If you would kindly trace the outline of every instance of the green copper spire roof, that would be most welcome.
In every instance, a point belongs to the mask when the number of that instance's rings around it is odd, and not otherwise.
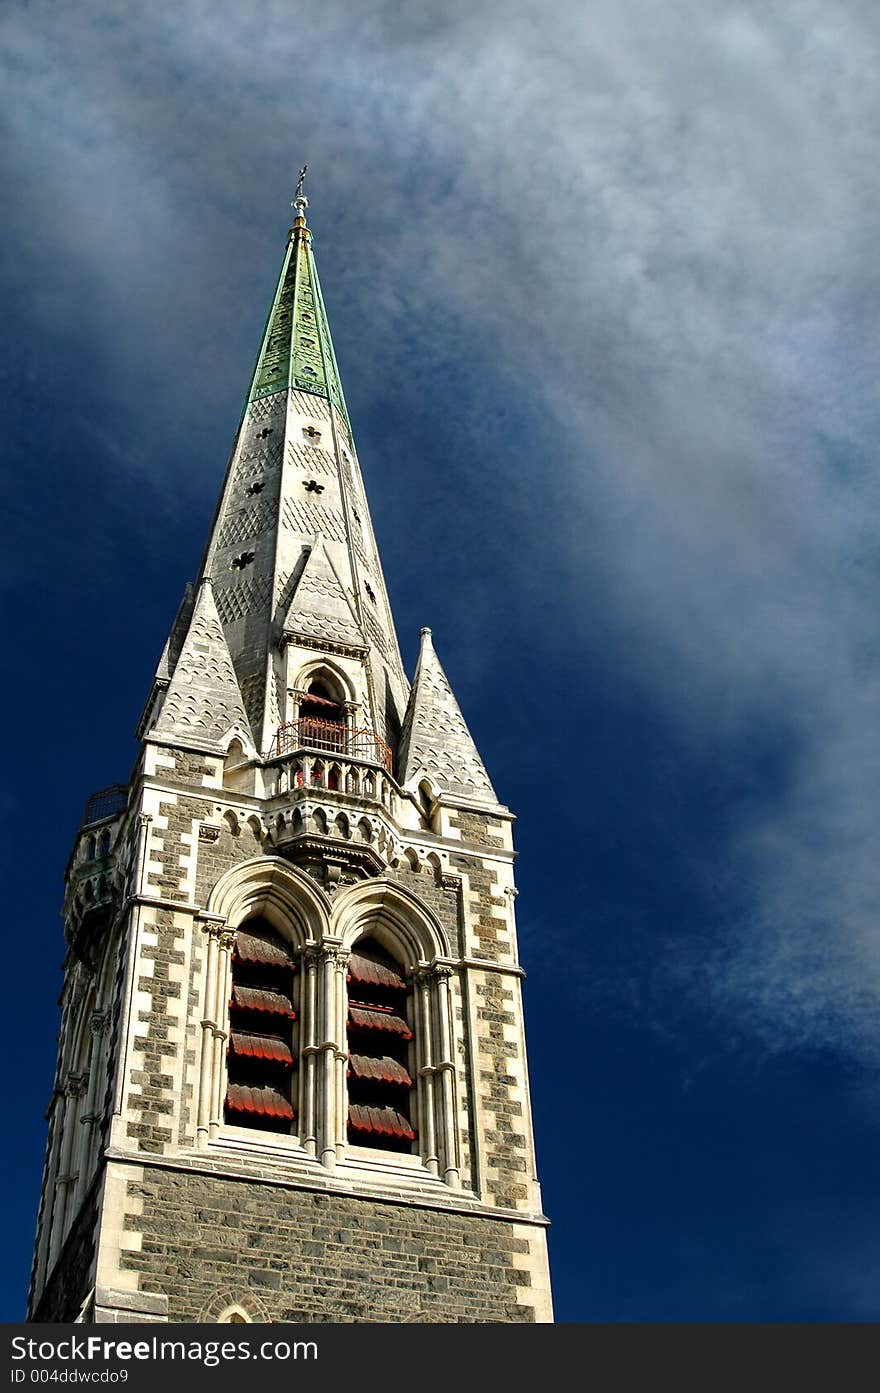
[[[311,233],[306,224],[304,214],[305,198],[297,199],[298,215],[291,231],[275,295],[247,400],[248,405],[259,398],[291,388],[310,392],[328,399],[339,411],[350,427],[311,246]]]

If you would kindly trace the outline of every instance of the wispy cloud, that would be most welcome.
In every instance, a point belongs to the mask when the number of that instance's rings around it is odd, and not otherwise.
[[[23,191],[15,240],[22,256],[52,264],[52,293],[32,307],[45,321],[74,314],[86,278],[95,314],[124,371],[181,409],[189,390],[185,359],[200,364],[204,413],[235,389],[255,334],[237,306],[265,301],[263,211],[298,158],[309,158],[320,184],[320,226],[338,229],[327,249],[340,311],[370,325],[369,348],[388,382],[419,371],[409,333],[420,324],[419,361],[431,363],[432,337],[461,336],[468,357],[508,376],[548,444],[539,469],[567,510],[553,518],[554,549],[573,596],[584,592],[583,518],[591,519],[590,607],[610,615],[622,642],[611,662],[629,673],[695,751],[743,744],[751,727],[775,730],[788,752],[785,781],[731,815],[725,856],[738,910],[716,938],[667,946],[667,976],[781,1044],[813,1040],[877,1057],[880,872],[876,848],[878,740],[878,342],[878,21],[871,5],[682,3],[445,5],[442,16],[391,3],[325,5],[317,17],[272,0],[258,7],[85,4],[65,9],[46,3],[7,7],[5,97],[14,175]],[[495,457],[485,465],[513,527],[546,528],[547,515]],[[476,403],[461,399],[462,431],[477,450],[490,439]],[[583,642],[569,616],[548,605],[541,613],[569,648]]]

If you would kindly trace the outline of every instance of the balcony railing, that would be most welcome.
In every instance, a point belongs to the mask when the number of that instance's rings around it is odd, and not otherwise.
[[[86,827],[122,812],[126,808],[127,802],[128,790],[126,786],[117,784],[106,788],[96,793],[92,794],[87,803],[81,827]]]
[[[302,717],[280,727],[275,738],[273,754],[283,756],[299,750],[311,750],[348,759],[376,764],[392,773],[392,756],[390,748],[374,730],[349,728],[341,724],[312,717]]]

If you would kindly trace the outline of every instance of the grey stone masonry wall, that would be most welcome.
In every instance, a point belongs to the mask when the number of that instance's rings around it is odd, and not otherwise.
[[[176,750],[173,753],[174,762],[172,767],[162,767],[161,774],[163,781],[200,786],[205,775],[211,772],[211,766],[202,755]]]
[[[453,870],[466,872],[470,891],[478,900],[478,912],[471,923],[471,931],[475,939],[475,955],[480,958],[492,962],[513,960],[513,946],[507,933],[507,906],[503,898],[493,894],[492,890],[495,879],[495,870],[486,866],[480,858],[461,854],[450,855],[450,865]]]
[[[384,878],[417,895],[436,915],[447,931],[453,952],[465,953],[465,938],[461,915],[459,886],[438,884],[429,867],[420,872],[415,872],[404,865],[397,869],[388,869],[384,874]]]
[[[489,836],[494,842],[501,835],[504,825],[500,819],[480,813],[472,813],[458,808],[454,815],[455,825],[459,828],[463,840],[480,845],[485,845]]]
[[[481,1158],[481,1194],[484,1199],[505,1208],[529,1208],[534,1188],[534,1160],[528,1104],[520,981],[510,973],[472,969],[469,974],[469,1003],[459,1010],[463,1028],[470,1018],[475,1069],[474,1086]],[[462,875],[466,886],[468,950],[474,959],[501,967],[518,965],[510,893],[499,874],[497,852],[509,843],[509,824],[495,816],[457,809],[449,820],[461,833],[463,849],[449,856],[450,869]]]
[[[180,985],[171,979],[170,966],[185,962],[182,939],[171,911],[159,910],[156,915],[156,944],[142,947],[142,959],[153,961],[152,975],[138,977],[137,990],[148,995],[152,1003],[150,1009],[138,1011],[138,1021],[148,1026],[148,1034],[134,1037],[133,1044],[139,1066],[131,1070],[131,1082],[138,1090],[139,1119],[127,1121],[126,1131],[129,1138],[137,1142],[142,1151],[161,1154],[172,1141],[171,1120],[176,1108],[175,1083],[171,1068],[178,1052],[178,1046],[169,1040],[169,1028],[180,1024]]]
[[[123,1253],[122,1268],[139,1272],[141,1290],[168,1295],[168,1318],[174,1322],[206,1319],[235,1302],[273,1322],[423,1321],[453,1323],[534,1321],[536,1309],[522,1300],[529,1285],[528,1242],[502,1221],[240,1180],[146,1167],[142,1180],[127,1182],[133,1211],[126,1223],[141,1233],[140,1251]]]
[[[165,898],[185,903],[190,898],[180,884],[184,874],[180,858],[186,855],[187,850],[182,840],[182,834],[191,835],[194,820],[203,815],[205,805],[203,800],[188,798],[181,794],[176,796],[174,801],[162,802],[159,806],[160,814],[167,819],[167,829],[154,833],[155,848],[151,851],[151,861],[159,863],[162,867],[161,874],[151,870],[147,883],[149,889]],[[174,770],[169,772],[179,777],[179,758]],[[160,839],[162,844],[160,850],[158,843]]]
[[[480,1059],[478,1091],[484,1111],[495,1125],[485,1128],[486,1161],[490,1171],[485,1187],[496,1204],[512,1208],[528,1200],[528,1190],[523,1182],[527,1171],[527,1141],[522,1132],[524,1111],[519,1080],[511,1070],[511,1057],[517,1054],[510,1041],[505,1039],[505,1027],[516,1026],[515,999],[519,989],[504,984],[495,977],[476,985],[478,1032],[476,1041]]]
[[[198,843],[197,856],[196,902],[203,905],[207,902],[210,892],[222,874],[233,865],[260,854],[263,849],[262,844],[249,824],[245,823],[235,835],[226,824],[219,828],[214,841],[203,840]]]

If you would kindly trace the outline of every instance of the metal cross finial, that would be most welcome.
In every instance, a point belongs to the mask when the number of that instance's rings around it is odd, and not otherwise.
[[[306,163],[300,170],[295,192],[295,197],[291,206],[295,208],[297,216],[304,219],[306,210],[309,202],[303,191],[304,180],[307,172],[308,167]]]

